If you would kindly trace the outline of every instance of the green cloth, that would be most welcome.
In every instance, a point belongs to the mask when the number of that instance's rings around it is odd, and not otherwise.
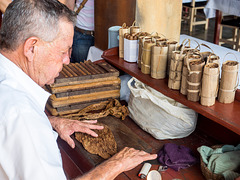
[[[240,176],[240,143],[239,145],[235,147],[231,145],[225,145],[220,148],[213,149],[209,147],[205,146],[202,146],[198,148],[198,150],[203,160],[203,161],[207,166],[209,170],[216,174],[222,174],[226,180],[233,180],[237,177]]]
[[[235,147],[232,145],[226,145],[222,146],[222,151],[223,153],[231,151],[235,151],[240,150],[240,144],[239,144]]]
[[[225,171],[223,174],[224,178],[227,180],[235,180],[238,176],[239,178],[240,174],[232,171]]]

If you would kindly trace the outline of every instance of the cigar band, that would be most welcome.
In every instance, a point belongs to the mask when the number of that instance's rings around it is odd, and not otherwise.
[[[181,78],[180,80],[169,78],[171,80],[175,82],[176,81],[181,81]]]
[[[147,64],[142,63],[142,65],[148,68],[150,68],[150,65],[145,65]]]
[[[219,73],[212,74],[204,72],[203,75],[214,76],[219,76]]]
[[[170,71],[174,73],[177,73],[175,72],[180,73],[183,71],[172,70],[170,67]]]
[[[168,56],[165,54],[160,54],[156,53],[155,55],[154,53],[151,55],[156,56]]]
[[[201,97],[206,98],[216,98],[216,94],[215,96],[203,96],[201,93]]]
[[[170,59],[173,60],[174,62],[177,61],[183,61],[183,58],[179,58],[177,59]]]
[[[193,90],[187,89],[188,92],[197,93],[201,90]]]
[[[152,68],[152,73],[161,74],[166,73],[166,71],[157,71],[153,69]]]
[[[202,83],[198,82],[200,83],[195,83],[187,81],[188,84],[192,86],[198,86]]]
[[[233,73],[238,72],[238,70],[223,70],[222,73],[226,72],[230,72]]]
[[[224,92],[235,92],[236,90],[236,88],[231,90],[228,90],[220,88],[219,90],[223,91]]]
[[[197,73],[195,74],[199,74],[203,71],[189,71],[189,74],[188,72],[189,76],[192,74]]]
[[[143,51],[151,51],[151,49],[148,49],[142,48]]]

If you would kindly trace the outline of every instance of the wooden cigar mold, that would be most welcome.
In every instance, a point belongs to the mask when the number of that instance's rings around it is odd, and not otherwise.
[[[112,67],[111,65],[104,61],[100,61],[94,63],[89,60],[88,61],[77,63],[71,63],[67,65],[64,65],[62,70],[59,74],[54,83],[45,87],[48,92],[52,93],[49,99],[46,108],[50,111],[52,115],[60,115],[72,113],[84,108],[89,105],[112,98],[120,98],[120,86],[121,82],[119,77],[119,71]]]

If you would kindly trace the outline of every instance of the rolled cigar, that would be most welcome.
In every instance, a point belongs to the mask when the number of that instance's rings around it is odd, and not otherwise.
[[[93,63],[85,62],[85,64],[90,70],[91,68],[91,72],[92,70],[95,74],[99,74],[99,72],[94,68],[89,64],[91,64]]]
[[[62,71],[69,77],[73,77],[73,75],[67,70],[66,65],[64,65]]]
[[[90,75],[91,73],[87,70],[79,63],[75,63],[81,70],[82,68],[82,72],[83,71],[87,74],[85,75]]]
[[[74,67],[83,75],[88,75],[86,73],[79,68],[76,64],[76,63],[71,64],[74,66],[72,67]]]
[[[89,73],[90,71],[90,74],[97,74],[93,71],[88,67],[87,67],[85,63],[81,62],[80,61],[81,66],[85,68]]]
[[[74,76],[79,76],[67,65],[64,67]]]
[[[75,63],[71,63],[68,65],[71,70],[75,72],[78,76],[82,76],[82,73],[75,68],[76,67],[72,65]]]

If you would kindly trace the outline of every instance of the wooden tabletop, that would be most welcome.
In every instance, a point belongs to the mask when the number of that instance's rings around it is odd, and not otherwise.
[[[195,156],[195,157],[199,159],[199,154],[196,149],[202,145],[212,146],[219,143],[204,134],[200,131],[197,128],[192,134],[185,138],[176,139],[172,140],[158,140],[154,138],[149,134],[141,129],[131,118],[127,117],[122,123],[128,127],[140,138],[147,143],[152,147],[152,153],[156,153],[162,148],[165,143],[173,143],[179,145],[183,145],[190,148]],[[77,147],[73,149],[65,142],[59,138],[58,143],[62,156],[63,162],[63,166],[66,173],[69,178],[74,178],[83,174],[89,171],[94,168],[94,166],[89,158]],[[169,168],[167,171],[161,173],[163,180],[171,180],[175,178],[189,180],[204,180],[204,176],[202,175],[200,167],[200,163],[198,163],[193,166],[189,168],[180,170],[179,172],[173,170]],[[130,180],[128,179],[134,180],[141,179],[137,176],[140,171],[143,165],[144,164],[140,164],[140,165],[133,169],[129,171],[120,174],[115,180]],[[156,160],[150,162],[152,165],[151,170],[157,170],[160,164]]]

